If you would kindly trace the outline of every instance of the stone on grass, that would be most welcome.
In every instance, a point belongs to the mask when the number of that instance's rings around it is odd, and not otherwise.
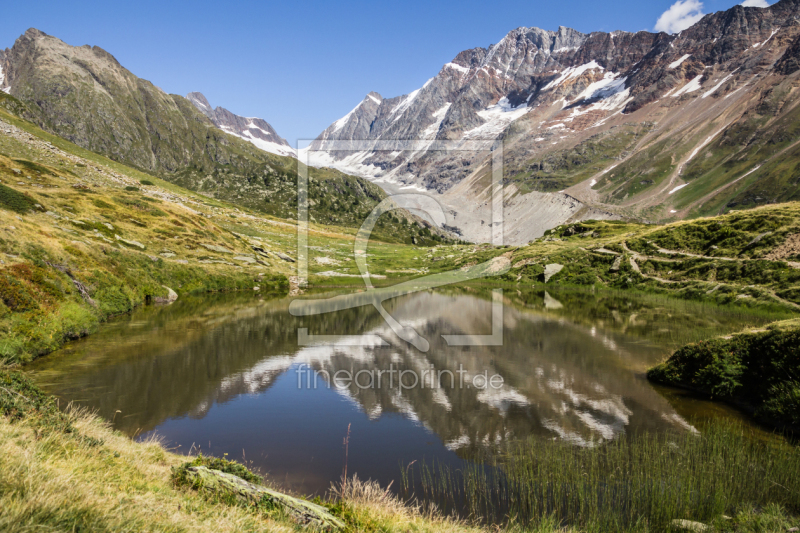
[[[693,521],[681,519],[675,519],[670,522],[672,529],[682,531],[699,532],[703,532],[709,530],[709,526],[700,522]]]
[[[140,249],[145,249],[145,245],[136,241],[124,239],[118,235],[115,235],[116,240],[120,241],[121,242],[130,246],[136,247]]]
[[[232,250],[225,248],[221,246],[208,244],[201,244],[202,246],[211,251],[212,251],[220,253],[234,253]]]

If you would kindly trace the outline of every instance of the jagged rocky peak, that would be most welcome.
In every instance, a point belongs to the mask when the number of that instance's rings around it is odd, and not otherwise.
[[[191,92],[186,97],[197,109],[205,115],[218,127],[228,133],[246,140],[263,150],[280,155],[285,155],[296,157],[296,152],[284,138],[280,137],[273,127],[267,122],[260,118],[239,116],[224,108],[220,107],[213,108],[205,96],[199,92]]]
[[[191,92],[186,97],[196,108],[208,117],[212,119],[214,115],[213,111],[214,111],[207,99],[202,93],[198,92]]]

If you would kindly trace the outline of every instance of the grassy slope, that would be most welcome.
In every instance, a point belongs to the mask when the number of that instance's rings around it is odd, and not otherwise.
[[[632,124],[613,128],[610,131],[595,135],[570,149],[554,151],[540,157],[518,163],[510,161],[507,167],[510,181],[517,184],[519,191],[524,194],[531,191],[548,192],[560,191],[587,179],[613,164],[619,155],[633,148],[638,140],[653,127],[649,124],[637,125]]]
[[[512,268],[505,279],[518,282],[541,281],[546,264],[559,263],[565,267],[549,281],[556,284],[593,285],[665,293],[684,298],[747,306],[771,306],[794,312],[800,309],[800,272],[797,253],[790,244],[800,232],[800,204],[792,203],[733,213],[719,217],[678,222],[666,226],[610,221],[589,221],[556,228],[535,244],[514,251]]]

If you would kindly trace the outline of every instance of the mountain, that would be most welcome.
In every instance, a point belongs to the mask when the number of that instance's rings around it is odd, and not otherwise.
[[[298,171],[304,167],[294,158],[269,153],[256,146],[268,142],[282,148],[284,142],[266,122],[256,119],[243,119],[223,109],[198,109],[197,103],[207,104],[207,100],[167,94],[149,81],[139,78],[125,68],[108,52],[97,46],[71,46],[36,29],[28,29],[10,48],[0,52],[2,76],[0,106],[50,132],[87,149],[194,191],[281,218],[296,219]],[[364,179],[328,169],[309,169],[309,195],[311,221],[358,228],[373,207],[387,196],[382,189]],[[429,227],[406,213],[398,219],[381,220],[377,235],[385,239],[424,243],[438,241],[445,232]]]
[[[280,155],[296,157],[296,152],[285,139],[281,138],[270,124],[261,118],[239,116],[222,107],[212,108],[205,96],[199,92],[192,92],[185,97],[201,112],[205,115],[219,128],[226,132],[248,141],[264,151]]]
[[[635,217],[647,220],[665,221],[711,214],[800,198],[800,173],[792,162],[800,156],[800,111],[797,87],[800,83],[800,0],[783,0],[768,8],[738,7],[708,15],[680,34],[614,31],[584,34],[562,26],[556,31],[524,27],[513,30],[495,45],[463,51],[420,88],[407,95],[388,99],[371,92],[352,111],[324,130],[304,153],[313,165],[333,167],[371,179],[390,192],[413,187],[426,189],[447,208],[453,226],[473,240],[488,240],[490,152],[381,150],[379,141],[420,139],[435,149],[437,141],[499,140],[503,142],[505,198],[505,242],[519,245],[564,222],[593,218]],[[373,148],[359,151],[334,151],[330,141],[366,140]]]

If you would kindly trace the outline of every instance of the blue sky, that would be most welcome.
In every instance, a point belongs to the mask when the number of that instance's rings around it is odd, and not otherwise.
[[[72,45],[99,45],[114,55],[126,69],[172,93],[204,92],[213,106],[223,106],[240,115],[263,117],[295,146],[297,139],[313,138],[335,120],[344,115],[372,89],[387,97],[405,94],[420,86],[462,50],[495,43],[516,26],[536,26],[554,31],[561,24],[581,31],[652,30],[661,16],[676,0],[610,0],[504,1],[499,3],[469,0],[439,2],[432,0],[391,1],[223,2],[195,1],[83,2],[29,0],[24,2],[5,2],[0,19],[0,48],[11,47],[17,36],[33,26]],[[671,11],[679,19],[730,8],[742,0],[678,0],[681,5]],[[674,20],[662,20],[662,26],[674,28]]]

